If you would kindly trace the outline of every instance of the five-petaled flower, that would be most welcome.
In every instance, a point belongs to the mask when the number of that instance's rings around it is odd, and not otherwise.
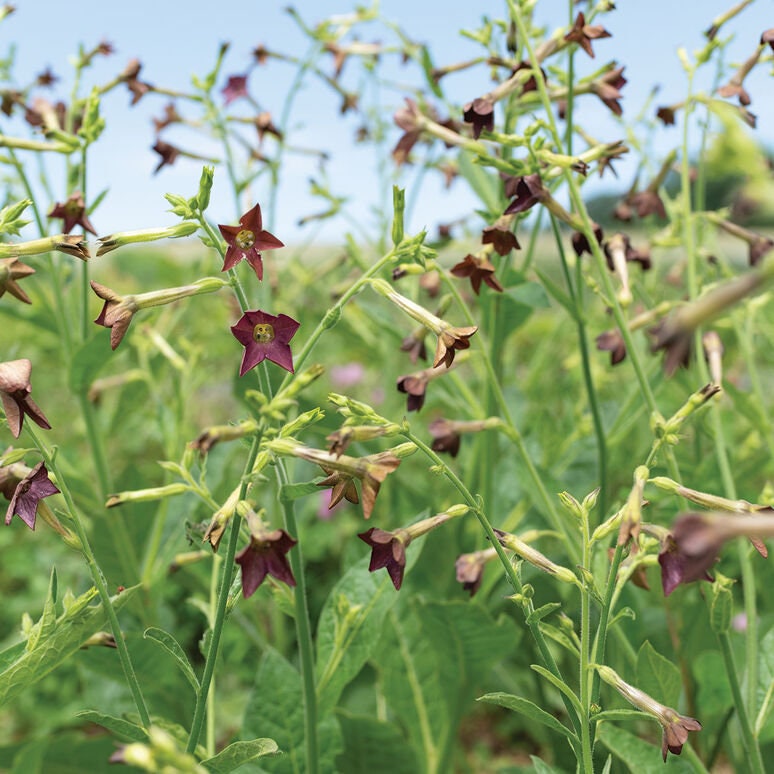
[[[247,85],[247,75],[231,75],[228,79],[226,84],[222,90],[224,101],[224,105],[228,105],[239,98],[248,96]]]
[[[34,269],[21,262],[17,256],[0,259],[0,298],[7,292],[26,304],[30,304],[31,302],[28,296],[19,286],[17,281],[35,273]]]
[[[264,580],[268,574],[290,586],[295,586],[296,582],[293,575],[286,555],[297,542],[285,530],[279,529],[270,532],[264,528],[259,528],[257,533],[251,532],[250,543],[236,555],[235,562],[241,566],[241,572],[243,596],[247,598],[253,594]]]
[[[261,251],[280,248],[284,246],[282,242],[269,232],[263,229],[260,205],[256,205],[239,219],[240,226],[230,226],[218,225],[219,229],[228,246],[222,271],[230,270],[243,258],[247,260],[254,270],[259,280],[263,279],[263,268]]]
[[[494,275],[495,267],[488,258],[467,254],[463,260],[455,265],[451,270],[452,275],[461,278],[469,278],[473,290],[477,296],[480,292],[481,283],[483,282],[492,289],[499,292],[503,292],[503,287]]]
[[[27,525],[30,529],[34,530],[39,500],[61,491],[50,481],[44,462],[40,462],[30,472],[27,476],[18,483],[8,508],[5,520],[6,525],[10,524],[14,514],[18,515]]]
[[[456,580],[463,585],[463,589],[469,592],[471,597],[476,593],[480,586],[483,578],[483,574],[486,564],[497,556],[496,549],[490,547],[485,549],[470,553],[463,554],[458,557],[455,563]]]
[[[231,329],[233,335],[245,348],[239,374],[241,377],[265,359],[269,360],[290,372],[294,372],[292,353],[289,343],[300,326],[299,322],[284,314],[275,316],[259,310],[245,312],[238,322]]]
[[[0,395],[8,424],[12,434],[18,439],[21,432],[24,414],[28,415],[30,419],[44,429],[50,429],[50,424],[41,410],[30,396],[31,390],[30,378],[31,368],[31,362],[27,359],[22,359],[0,363]]]
[[[476,98],[471,102],[466,104],[463,109],[463,118],[466,123],[472,124],[474,138],[478,139],[483,129],[491,133],[494,128],[494,105],[490,98]]]
[[[359,538],[372,547],[372,552],[369,567],[370,573],[382,568],[386,568],[396,590],[400,589],[402,583],[406,560],[405,548],[411,541],[411,536],[407,530],[399,529],[394,532],[387,531],[377,528],[371,528],[365,532],[357,534]]]
[[[594,25],[586,24],[585,15],[580,11],[571,30],[565,36],[565,40],[569,42],[576,42],[592,59],[595,55],[592,47],[591,40],[610,37],[612,35],[600,25]]]
[[[98,234],[89,220],[83,196],[80,191],[74,191],[64,203],[56,203],[48,215],[49,218],[63,218],[63,233],[69,233],[75,226],[79,226],[85,230],[95,235]]]

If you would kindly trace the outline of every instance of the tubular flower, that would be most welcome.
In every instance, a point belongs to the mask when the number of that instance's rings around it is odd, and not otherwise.
[[[486,564],[497,556],[496,548],[488,548],[478,551],[460,555],[455,562],[456,580],[463,585],[463,589],[469,592],[471,597],[476,593],[480,586],[483,578],[483,574]]]
[[[50,429],[50,424],[41,410],[30,396],[31,390],[30,378],[31,370],[31,362],[27,359],[16,360],[0,363],[0,396],[11,433],[18,439],[22,428],[24,415],[28,415],[30,419],[44,429]]]
[[[490,99],[484,98],[476,98],[471,102],[466,104],[463,109],[463,120],[467,123],[472,124],[474,138],[478,139],[482,131],[485,130],[489,132],[493,131],[494,125],[494,104]]]
[[[486,227],[482,230],[482,245],[491,244],[493,248],[499,255],[504,256],[515,249],[520,249],[520,245],[515,235],[511,229],[513,218],[505,215],[497,219],[494,224]]]
[[[27,525],[30,529],[34,531],[39,500],[61,491],[49,480],[47,471],[44,463],[40,462],[30,472],[27,476],[18,483],[7,510],[5,521],[6,525],[10,524],[14,514],[18,515]]]
[[[591,83],[591,89],[612,112],[617,116],[621,116],[623,111],[619,101],[623,96],[621,91],[627,80],[623,75],[624,67],[617,67],[609,70],[597,80]]]
[[[682,716],[675,710],[660,703],[644,692],[622,680],[616,672],[607,666],[595,665],[601,679],[613,687],[628,701],[634,706],[654,717],[661,725],[663,729],[662,746],[662,755],[665,762],[669,751],[675,755],[680,755],[683,746],[687,740],[689,731],[700,731],[703,725],[697,720],[687,716]]]
[[[238,322],[230,328],[234,336],[245,348],[239,374],[241,377],[265,359],[268,359],[291,373],[295,372],[289,343],[300,326],[299,322],[284,314],[276,316],[258,310],[245,312]]]
[[[242,259],[246,259],[254,270],[259,280],[263,279],[263,268],[261,251],[280,248],[284,246],[282,242],[262,227],[261,205],[257,205],[240,217],[240,227],[219,225],[219,229],[228,246],[222,271],[226,271],[232,268]]]
[[[228,79],[226,84],[222,90],[224,101],[224,105],[228,105],[239,98],[248,96],[247,85],[247,75],[231,75]]]
[[[596,345],[598,350],[605,351],[611,352],[611,365],[617,365],[625,359],[626,355],[626,346],[620,330],[615,329],[603,332],[596,337]]]

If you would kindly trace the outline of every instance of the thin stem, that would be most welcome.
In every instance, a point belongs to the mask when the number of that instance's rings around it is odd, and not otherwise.
[[[37,435],[28,422],[25,430],[44,459],[46,466],[55,476],[78,538],[81,544],[81,552],[87,563],[92,578],[99,595],[115,640],[115,644],[126,680],[133,697],[141,722],[146,729],[150,726],[150,717],[131,660],[110,595],[106,580],[97,562],[89,541],[86,531],[73,499],[66,480],[59,469],[53,456]]]
[[[724,660],[727,675],[742,732],[744,745],[747,756],[747,763],[754,774],[765,774],[765,770],[757,741],[754,736],[749,720],[742,695],[731,646],[730,639],[727,633],[718,633],[718,639]]]
[[[591,599],[589,589],[584,586],[581,592],[580,652],[579,665],[579,699],[585,715],[581,720],[581,736],[582,770],[589,774],[593,774],[592,744],[590,716],[591,712],[591,691],[592,685],[589,667],[591,618],[590,613]],[[591,558],[591,550],[588,519],[588,514],[584,512],[582,520],[582,540],[583,550],[582,567],[590,570]]]

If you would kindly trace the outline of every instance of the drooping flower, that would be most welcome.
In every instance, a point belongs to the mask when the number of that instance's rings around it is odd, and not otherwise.
[[[30,305],[31,301],[25,292],[19,286],[17,281],[35,273],[34,269],[21,262],[17,256],[0,259],[0,298],[7,292],[23,302]]]
[[[370,573],[382,568],[386,568],[396,590],[401,588],[406,561],[405,548],[411,541],[411,537],[405,529],[400,529],[393,532],[387,531],[377,528],[371,528],[365,532],[357,534],[359,538],[372,547],[372,553],[369,568]]]
[[[494,275],[495,269],[494,265],[485,257],[480,257],[468,254],[463,260],[455,265],[451,270],[452,275],[462,278],[468,278],[476,295],[480,293],[481,282],[483,282],[492,289],[499,292],[503,292],[503,287]]]
[[[245,348],[239,374],[241,377],[265,359],[269,360],[290,372],[294,372],[292,353],[289,343],[300,326],[299,322],[284,314],[275,316],[259,310],[245,312],[238,322],[230,328],[234,336]]]
[[[161,140],[158,140],[151,149],[160,155],[160,161],[154,170],[154,174],[158,173],[164,166],[174,164],[174,163],[180,154],[180,149],[171,144]]]
[[[627,80],[623,75],[624,67],[616,67],[612,67],[602,76],[591,83],[591,89],[612,112],[617,116],[621,116],[623,111],[619,101],[623,96],[621,91]]]
[[[490,98],[476,98],[471,102],[466,104],[463,109],[463,120],[467,123],[472,124],[474,138],[478,139],[483,130],[490,132],[494,130],[494,105]]]
[[[8,424],[12,434],[18,439],[22,428],[24,414],[28,415],[30,419],[44,429],[50,429],[50,424],[41,410],[30,396],[31,390],[30,378],[31,370],[31,362],[27,359],[16,360],[0,363],[0,395]]]
[[[476,593],[480,586],[483,578],[483,574],[486,564],[497,556],[496,549],[490,547],[479,551],[460,555],[455,562],[456,580],[463,585],[463,589],[469,592],[471,597]]]
[[[231,75],[228,79],[226,84],[221,92],[224,98],[224,105],[227,106],[237,99],[243,97],[249,96],[247,89],[247,75]]]
[[[579,257],[585,253],[592,254],[592,249],[587,236],[583,231],[574,231],[571,238],[572,245],[577,257]],[[604,234],[602,229],[597,223],[592,222],[593,231],[597,243],[601,244],[603,240]]]
[[[669,751],[678,756],[687,740],[689,731],[700,731],[703,727],[697,719],[680,715],[677,711],[658,702],[650,696],[639,689],[627,683],[611,668],[601,665],[594,665],[602,680],[613,687],[635,707],[653,716],[661,725],[663,730],[662,745],[662,755],[665,762]]]
[[[506,196],[513,198],[503,214],[513,214],[526,211],[542,200],[545,192],[539,173],[535,173],[506,180],[505,189]]]
[[[44,462],[39,462],[25,478],[18,483],[6,513],[5,524],[10,525],[14,514],[18,515],[27,525],[30,529],[34,530],[39,500],[61,491],[49,480],[47,471]]]
[[[119,79],[126,83],[129,90],[132,95],[131,105],[135,105],[145,94],[153,90],[154,86],[146,82],[140,81],[138,77],[143,66],[138,59],[131,59],[128,63],[121,75]]]
[[[455,422],[439,417],[428,424],[428,431],[433,439],[431,450],[438,452],[448,452],[452,457],[456,457],[459,452],[461,437],[459,432],[455,426]]]
[[[427,362],[427,352],[425,344],[425,337],[427,332],[424,327],[419,327],[401,342],[400,350],[408,353],[412,363],[416,364],[419,359]]]
[[[161,130],[174,123],[178,123],[182,121],[182,118],[176,109],[176,106],[174,102],[169,102],[164,108],[164,113],[162,117],[152,119],[155,131],[158,134]]]
[[[279,529],[272,531],[262,528],[255,532],[251,532],[250,543],[236,555],[235,562],[241,566],[242,589],[244,598],[249,597],[257,590],[268,574],[294,588],[296,584],[286,555],[297,542],[285,530]]]
[[[600,25],[594,25],[586,24],[585,16],[583,12],[579,12],[572,29],[564,36],[565,41],[577,43],[593,59],[595,55],[592,46],[591,41],[597,39],[611,37],[611,34]]]
[[[495,223],[486,227],[482,231],[482,244],[492,244],[493,248],[499,255],[504,256],[515,249],[520,249],[520,245],[515,235],[511,229],[511,225],[513,221],[512,217],[503,215]]]
[[[395,122],[404,132],[392,152],[392,158],[398,166],[408,161],[409,155],[414,146],[420,139],[422,132],[422,114],[416,102],[410,98],[406,98],[406,106],[396,111],[393,117]]]
[[[63,225],[62,229],[64,233],[69,233],[75,226],[79,226],[85,230],[95,235],[98,234],[88,218],[83,196],[80,191],[74,191],[64,203],[57,202],[48,214],[49,218],[63,218]]]
[[[598,350],[605,351],[611,352],[611,365],[617,365],[625,359],[626,355],[626,345],[619,329],[604,331],[596,337],[596,345]]]
[[[284,246],[282,242],[269,232],[263,229],[260,204],[258,204],[240,218],[240,227],[219,225],[219,229],[228,246],[222,271],[226,271],[232,268],[242,259],[246,259],[254,270],[259,280],[263,279],[263,269],[261,251],[280,248]]]

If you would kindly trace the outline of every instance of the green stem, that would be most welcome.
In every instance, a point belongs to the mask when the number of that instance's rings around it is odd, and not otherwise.
[[[499,541],[490,522],[482,508],[479,500],[473,495],[459,478],[435,452],[408,429],[401,434],[409,441],[415,444],[419,450],[423,452],[444,475],[457,490],[475,515],[483,529],[489,542],[494,548],[503,567],[508,581],[516,593],[522,597],[520,602],[528,626],[546,666],[559,680],[565,681],[541,631],[538,622],[529,620],[529,616],[534,610],[531,599],[524,597],[522,584],[516,570]],[[563,693],[562,698],[576,733],[581,731],[581,720],[578,716],[575,708]]]
[[[150,727],[150,717],[131,660],[110,595],[106,580],[98,564],[88,539],[86,531],[66,481],[58,467],[53,456],[38,437],[28,422],[24,428],[43,458],[47,467],[55,476],[78,538],[81,544],[81,551],[87,563],[92,578],[99,595],[115,640],[117,650],[126,681],[131,692],[141,721],[145,728]]]
[[[229,593],[233,576],[234,560],[239,537],[241,518],[234,512],[231,522],[226,553],[223,559],[223,566],[217,601],[215,619],[211,631],[211,636],[204,669],[197,698],[186,752],[193,753],[198,744],[205,718],[209,689],[212,681],[225,619]],[[239,500],[244,499],[248,484],[248,477],[253,467],[259,448],[261,437],[257,434],[253,439],[249,454],[245,464],[239,496]]]
[[[765,774],[765,770],[757,741],[754,736],[749,720],[742,695],[728,633],[718,633],[718,639],[721,649],[730,686],[742,732],[743,740],[750,772],[754,774]]]
[[[623,556],[623,545],[618,544],[612,559],[598,626],[591,658],[594,663],[604,663],[609,618],[611,612],[614,593],[616,586],[617,575]],[[600,680],[598,672],[594,670],[592,679],[591,702],[594,703],[598,702],[599,694]]]
[[[580,649],[579,668],[579,698],[585,717],[581,718],[581,738],[582,770],[588,774],[593,774],[594,769],[592,754],[591,699],[592,677],[589,670],[591,641],[590,637],[591,623],[590,607],[591,603],[590,590],[584,586],[581,595]],[[584,512],[582,520],[582,532],[583,550],[582,567],[590,571],[591,555],[591,550],[588,519],[588,514]]]

